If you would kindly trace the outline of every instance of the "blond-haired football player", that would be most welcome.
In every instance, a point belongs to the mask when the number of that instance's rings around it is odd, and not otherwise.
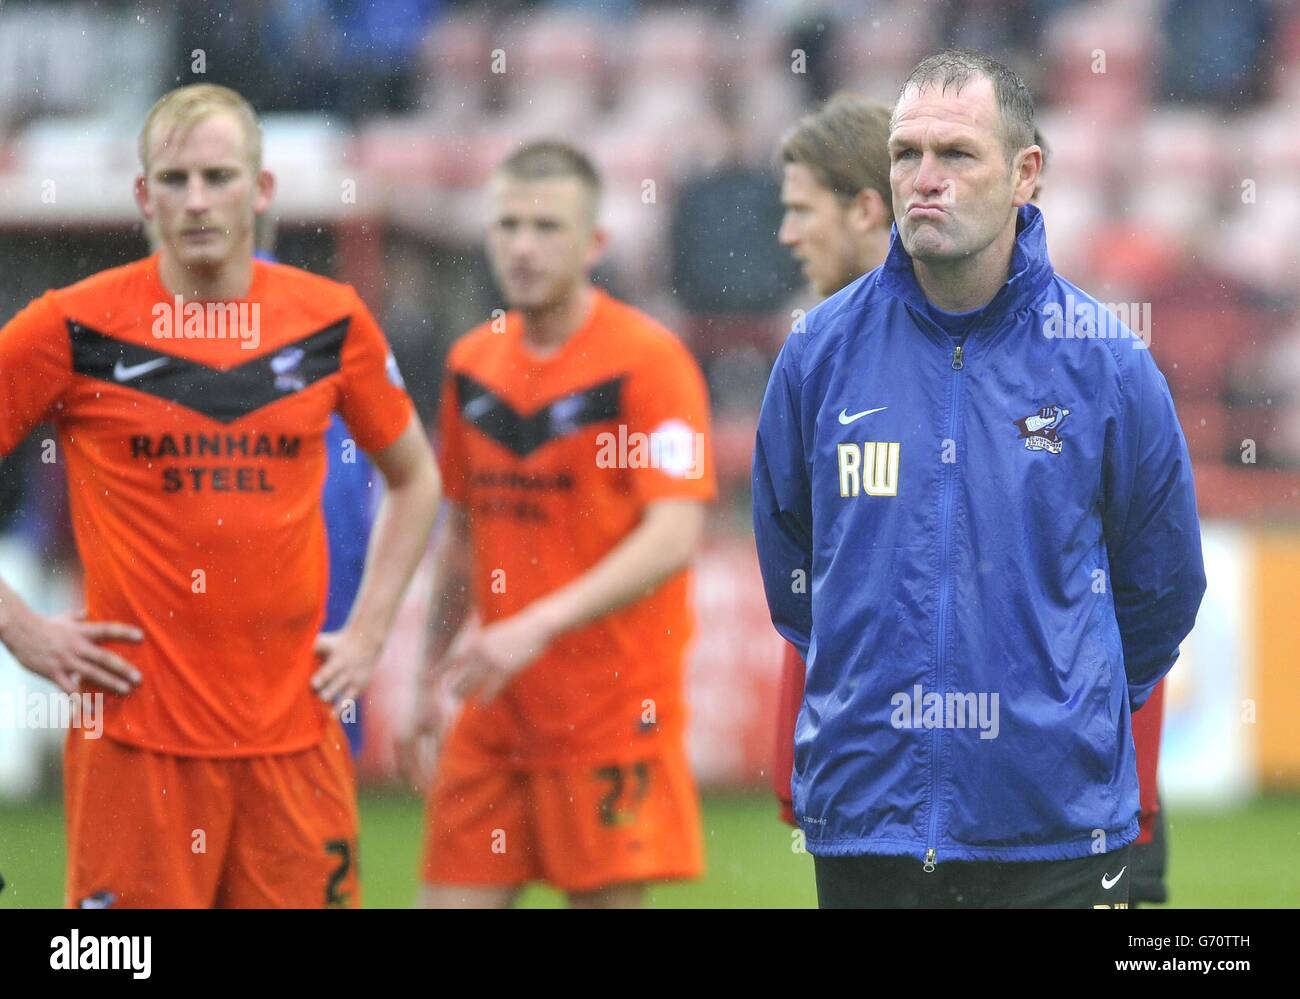
[[[246,100],[228,88],[202,84],[173,90],[156,104],[142,127],[136,201],[159,242],[158,253],[39,297],[0,330],[0,454],[9,453],[42,418],[54,420],[69,485],[74,530],[85,571],[85,620],[43,618],[0,581],[0,638],[21,664],[66,690],[103,695],[103,739],[70,730],[65,755],[68,856],[67,902],[74,906],[348,906],[357,904],[357,816],[351,759],[330,703],[350,704],[365,686],[432,524],[440,493],[437,469],[379,327],[352,288],[293,268],[253,260],[254,222],[272,201],[274,178],[263,168],[259,125]],[[320,496],[326,461],[323,433],[337,410],[388,485],[353,613],[341,631],[322,635],[327,564]]]

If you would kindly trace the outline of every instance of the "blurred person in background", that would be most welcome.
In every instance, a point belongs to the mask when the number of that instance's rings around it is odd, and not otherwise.
[[[670,224],[671,280],[676,299],[689,315],[685,337],[705,365],[709,378],[716,378],[710,368],[724,353],[746,347],[761,349],[765,359],[772,355],[773,330],[772,316],[797,285],[797,268],[769,236],[780,225],[779,191],[769,168],[753,163],[747,153],[745,127],[734,100],[722,98],[716,103],[721,125],[721,155],[719,161],[700,168],[684,178],[673,205]],[[715,396],[726,387],[714,383]]]
[[[811,290],[824,299],[883,263],[887,252],[893,219],[888,150],[890,108],[884,104],[847,93],[834,96],[819,112],[805,116],[782,140],[780,156],[783,171],[781,201],[784,213],[777,238],[800,263]],[[783,662],[776,731],[777,737],[771,780],[785,821],[795,825],[791,797],[795,725],[803,699],[804,663],[794,645],[787,645]]]
[[[331,703],[347,705],[365,688],[433,522],[441,488],[429,447],[391,362],[383,335],[353,289],[299,270],[254,260],[254,219],[271,204],[275,179],[262,165],[260,125],[248,102],[226,87],[204,84],[175,89],[154,104],[140,133],[136,204],[159,241],[159,253],[40,297],[0,330],[0,454],[7,454],[48,414],[57,426],[59,458],[67,463],[73,525],[84,571],[86,608],[80,620],[41,616],[0,580],[0,640],[22,665],[68,692],[103,700],[97,734],[70,727],[64,757],[68,849],[67,904],[82,907],[350,907],[359,904],[357,807],[352,764]],[[326,426],[338,410],[387,483],[359,594],[345,627],[333,634],[319,632],[325,608],[326,541],[321,512]]]
[[[1084,300],[1101,322],[1102,305],[1056,275],[1047,256],[1043,215],[1030,203],[1041,166],[1029,90],[1007,67],[977,52],[946,51],[918,63],[900,90],[889,141],[896,237],[883,266],[816,307],[783,347],[762,406],[753,470],[755,538],[773,622],[807,661],[805,701],[797,732],[794,810],[814,859],[822,907],[1128,907],[1130,846],[1139,834],[1139,797],[1131,715],[1174,664],[1206,587],[1190,458],[1164,378],[1130,329],[1117,339],[1067,338],[1047,317]]]
[[[699,877],[703,863],[698,800],[685,748],[684,656],[692,630],[688,568],[702,538],[706,506],[716,494],[705,380],[688,350],[664,327],[589,282],[607,237],[598,220],[601,180],[586,155],[563,143],[539,142],[521,148],[497,169],[490,183],[492,214],[487,236],[490,263],[510,311],[472,330],[452,347],[444,382],[439,439],[448,506],[430,615],[430,643],[413,722],[401,748],[408,774],[419,780],[424,749],[441,740],[429,800],[421,904],[430,907],[506,907],[528,882],[541,880],[566,893],[573,907],[641,906],[648,882]],[[447,688],[464,706],[453,726],[442,694]],[[643,452],[612,453],[614,439]]]

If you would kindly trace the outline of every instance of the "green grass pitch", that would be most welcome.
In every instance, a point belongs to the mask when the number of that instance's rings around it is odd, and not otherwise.
[[[1215,812],[1175,810],[1169,812],[1171,852],[1171,907],[1300,907],[1300,796],[1267,796],[1235,809]],[[764,793],[707,796],[703,815],[709,867],[705,879],[694,883],[655,886],[650,899],[655,907],[812,907],[815,903],[811,856],[793,851],[791,831],[777,820],[774,802]],[[53,907],[61,905],[64,864],[62,809],[58,799],[43,799],[29,805],[0,805],[0,871],[7,884],[0,896],[0,908]],[[406,907],[413,901],[421,838],[422,805],[414,796],[368,791],[361,799],[362,829],[361,864],[364,904],[368,907]],[[556,893],[534,886],[523,897],[524,906],[549,907],[563,903]]]

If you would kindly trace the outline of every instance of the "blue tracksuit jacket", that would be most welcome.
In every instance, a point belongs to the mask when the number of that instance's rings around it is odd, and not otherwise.
[[[771,375],[759,421],[752,479],[756,542],[772,620],[807,663],[806,692],[796,730],[794,809],[811,852],[820,855],[893,854],[928,860],[1054,861],[1114,850],[1137,838],[1139,801],[1130,715],[1171,667],[1194,620],[1205,586],[1191,465],[1168,389],[1144,342],[1051,268],[1040,211],[1021,207],[1009,279],[958,345],[932,319],[896,231],[885,263],[814,308],[788,338]]]

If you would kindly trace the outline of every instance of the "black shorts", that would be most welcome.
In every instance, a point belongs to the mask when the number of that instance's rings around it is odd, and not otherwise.
[[[928,873],[916,858],[886,856],[814,857],[819,906],[825,908],[1128,908],[1132,878],[1130,846],[1112,852],[1063,861],[1025,862],[974,862],[954,861],[938,864]]]
[[[1152,831],[1152,840],[1146,844],[1132,844],[1132,873],[1135,877],[1130,891],[1132,907],[1137,907],[1138,903],[1165,903],[1169,900],[1166,883],[1168,850],[1167,827],[1164,809],[1156,813]]]

